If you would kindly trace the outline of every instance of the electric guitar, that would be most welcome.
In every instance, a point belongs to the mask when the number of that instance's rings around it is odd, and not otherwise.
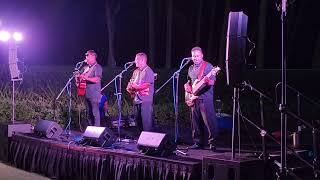
[[[205,80],[204,82],[205,77],[210,78],[210,77],[215,75],[221,70],[220,67],[216,66],[205,76],[200,80],[198,79],[195,80],[192,85],[192,93],[186,92],[185,93],[185,103],[190,107],[194,105],[194,100],[198,98],[199,94],[199,93],[206,85]]]

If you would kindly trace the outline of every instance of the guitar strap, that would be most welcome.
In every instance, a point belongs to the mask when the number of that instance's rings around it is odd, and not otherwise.
[[[199,79],[200,80],[203,75],[206,64],[206,61],[203,61],[199,69],[198,76],[197,74],[197,79]]]

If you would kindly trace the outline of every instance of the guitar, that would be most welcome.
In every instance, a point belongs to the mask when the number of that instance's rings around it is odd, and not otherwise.
[[[146,96],[149,95],[149,88],[144,89],[139,91],[133,88],[130,88],[129,86],[131,82],[131,84],[135,82],[133,81],[135,80],[131,79],[128,86],[127,90],[131,97],[132,98],[136,98],[134,97],[138,94],[142,96]]]
[[[194,100],[198,98],[199,94],[199,93],[206,85],[205,80],[204,82],[205,77],[208,78],[209,78],[214,75],[215,75],[221,70],[220,67],[216,66],[205,76],[200,80],[198,79],[195,80],[192,85],[192,93],[186,92],[185,93],[185,103],[190,107],[194,105]]]
[[[84,96],[86,92],[86,88],[87,84],[85,79],[81,78],[81,75],[85,75],[91,73],[91,72],[93,68],[88,67],[90,66],[85,66],[87,67],[84,67],[84,71],[82,73],[78,72],[76,73],[75,77],[76,81],[77,93],[78,96]]]

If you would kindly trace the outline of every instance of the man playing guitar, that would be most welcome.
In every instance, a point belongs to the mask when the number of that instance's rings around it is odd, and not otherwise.
[[[135,58],[135,62],[137,69],[135,69],[129,83],[128,84],[126,89],[130,94],[133,99],[134,104],[134,108],[135,118],[139,131],[153,131],[154,121],[152,116],[153,112],[153,105],[154,83],[154,73],[152,69],[147,65],[147,55],[144,53],[138,53]]]
[[[192,133],[194,144],[188,148],[195,149],[204,148],[205,144],[203,135],[204,137],[205,127],[208,131],[208,142],[210,149],[215,149],[214,143],[214,139],[218,132],[217,125],[216,116],[213,101],[213,87],[216,79],[215,74],[211,76],[207,76],[214,68],[210,63],[203,60],[203,55],[202,51],[200,47],[195,47],[191,49],[192,59],[194,64],[189,67],[188,73],[188,77],[189,81],[184,85],[185,92],[192,94],[193,90],[191,84],[200,79],[204,82],[204,88],[197,95],[196,93],[197,98],[190,104],[187,103],[191,108]]]
[[[100,119],[99,104],[101,96],[101,85],[102,71],[102,67],[98,64],[96,59],[97,55],[94,50],[90,50],[86,52],[86,60],[87,66],[83,67],[80,74],[76,75],[76,79],[78,88],[78,94],[79,96],[79,92],[84,92],[87,104],[89,119],[92,121],[88,123],[91,124],[89,125],[100,126]],[[79,90],[80,87],[82,90]]]

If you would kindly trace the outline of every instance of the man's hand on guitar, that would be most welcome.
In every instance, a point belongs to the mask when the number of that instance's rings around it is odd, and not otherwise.
[[[192,88],[190,84],[190,81],[188,81],[188,82],[184,84],[184,88],[186,92],[191,93],[192,93]]]
[[[131,93],[135,90],[134,85],[134,83],[130,81],[127,86],[126,90],[130,93]]]
[[[210,79],[209,78],[205,76],[203,79],[204,83],[205,83],[210,86],[213,85],[214,85],[215,81]]]

